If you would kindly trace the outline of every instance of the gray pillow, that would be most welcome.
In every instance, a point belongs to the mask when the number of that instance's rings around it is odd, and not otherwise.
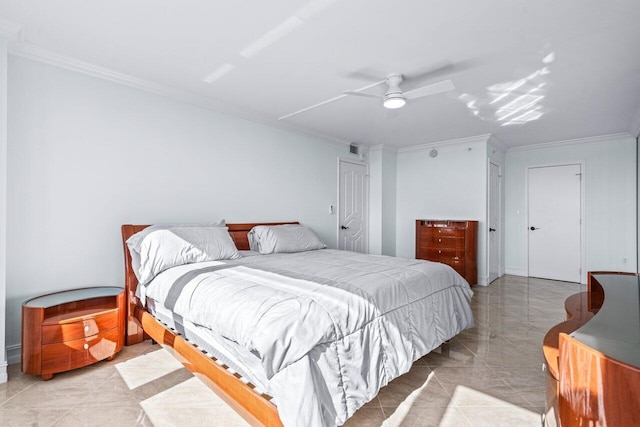
[[[303,225],[293,224],[270,226],[256,226],[250,231],[248,236],[251,249],[259,251],[261,254],[301,252],[326,248],[326,246],[312,229]]]

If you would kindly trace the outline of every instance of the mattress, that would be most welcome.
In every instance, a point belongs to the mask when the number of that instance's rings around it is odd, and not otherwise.
[[[471,287],[451,268],[443,264],[420,260],[408,260],[327,249],[299,253],[253,256],[231,261],[218,261],[178,266],[165,271],[141,289],[142,297],[153,302],[152,310],[184,330],[188,339],[211,340],[210,351],[272,397],[284,426],[332,426],[342,424],[361,406],[376,396],[381,387],[409,370],[413,362],[465,329],[474,326],[469,303],[472,295]]]

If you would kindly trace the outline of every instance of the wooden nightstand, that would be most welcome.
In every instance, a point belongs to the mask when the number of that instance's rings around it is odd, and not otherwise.
[[[124,289],[117,287],[92,287],[59,292],[34,298],[25,302],[22,307],[22,371],[27,374],[41,375],[43,380],[50,380],[55,374],[91,364],[104,359],[112,360],[124,345]]]

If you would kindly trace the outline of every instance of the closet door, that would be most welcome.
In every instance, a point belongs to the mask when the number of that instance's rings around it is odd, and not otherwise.
[[[582,173],[580,164],[559,165],[561,166],[533,167],[528,169],[528,220],[529,276],[572,282],[580,282],[581,274],[581,192],[581,183]]]

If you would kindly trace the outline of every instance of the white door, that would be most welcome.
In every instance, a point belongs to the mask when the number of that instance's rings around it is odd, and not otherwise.
[[[366,164],[339,159],[338,229],[338,249],[364,253],[368,253],[368,186],[369,182]]]
[[[529,276],[580,283],[581,273],[581,164],[528,168],[528,210]]]
[[[500,227],[500,170],[499,166],[493,163],[489,163],[488,216],[488,283],[490,283],[499,277],[500,253],[501,230]]]

